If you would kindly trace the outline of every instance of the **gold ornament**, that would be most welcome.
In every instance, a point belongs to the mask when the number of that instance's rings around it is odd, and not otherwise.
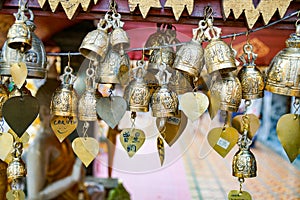
[[[66,116],[53,116],[51,119],[51,127],[56,136],[60,142],[64,142],[62,141],[68,136],[76,129],[78,122],[76,117]]]
[[[160,164],[163,165],[165,157],[165,153],[164,142],[162,138],[160,137],[162,136],[158,136],[157,139],[157,147],[160,160]]]
[[[157,73],[161,64],[161,62],[163,62],[168,66],[166,67],[170,67],[172,66],[174,62],[175,56],[174,50],[171,48],[162,48],[160,49],[154,49],[151,54],[149,58],[149,61],[147,70],[153,73]]]
[[[1,158],[0,163],[0,199],[5,199],[7,188],[7,166],[8,166],[6,162],[4,162]]]
[[[157,31],[149,36],[144,46],[146,48],[156,47],[161,46],[168,43],[168,37],[165,30],[164,31],[163,25],[165,25],[166,24],[158,23],[157,24]],[[155,49],[150,49],[148,50],[144,50],[143,55],[149,57],[152,53],[154,50]]]
[[[25,200],[25,193],[21,190],[9,190],[11,191],[7,192],[6,196],[7,200]]]
[[[8,155],[12,150],[13,146],[13,136],[11,134],[7,133],[0,133],[0,147],[1,145],[0,154],[0,160],[5,161]]]
[[[228,195],[228,200],[252,200],[252,198],[250,194],[246,191],[236,190],[231,190]]]
[[[139,7],[139,9],[144,19],[147,15],[151,7],[157,8],[161,8],[162,7],[159,0],[153,0],[149,1],[145,0],[128,0],[128,4],[130,9],[130,12],[133,12],[138,5]]]
[[[187,8],[189,15],[191,15],[193,11],[194,5],[194,0],[180,0],[182,1],[174,0],[167,0],[164,6],[165,7],[172,7],[172,10],[174,14],[176,20],[178,21],[185,7],[187,7]]]
[[[16,86],[20,89],[22,87],[26,80],[28,71],[25,63],[23,62],[18,62],[20,63],[15,63],[11,64],[10,71],[10,73]]]
[[[285,0],[277,0],[273,1],[265,0],[261,0],[257,6],[258,7],[255,7],[252,0],[223,0],[223,11],[227,19],[232,9],[235,19],[238,19],[240,15],[244,12],[246,17],[247,22],[249,29],[253,29],[252,28],[261,14],[262,14],[263,18],[265,24],[268,24],[271,18],[278,9],[279,13],[279,14],[281,18],[283,17],[286,12],[288,7],[289,7],[291,0],[283,1]]]
[[[299,66],[300,60],[300,23],[299,19],[296,23],[296,33],[292,34],[288,40],[286,40],[286,48],[282,50],[275,56],[271,62],[268,72],[267,76],[265,89],[273,93],[283,95],[300,97],[300,64]]]
[[[135,154],[141,147],[144,143],[146,138],[145,134],[142,130],[133,128],[126,128],[125,130],[124,128],[120,134],[120,141],[124,149],[125,149],[129,156],[130,157],[134,156]]]
[[[258,117],[256,115],[252,114],[247,114],[247,115],[249,119],[249,128],[247,136],[250,139],[252,139],[256,133],[260,126],[260,121]],[[233,127],[238,130],[238,132],[242,134],[243,132],[244,127],[243,126],[243,119],[244,115],[237,115],[237,116],[233,118],[232,123],[232,127]]]

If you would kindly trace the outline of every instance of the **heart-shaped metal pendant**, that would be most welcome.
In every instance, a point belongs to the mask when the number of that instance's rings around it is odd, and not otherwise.
[[[228,200],[252,200],[252,198],[250,194],[246,191],[231,190],[228,195]]]
[[[11,190],[5,194],[7,195],[6,196],[7,200],[25,200],[25,193],[21,190]]]
[[[53,116],[51,120],[51,127],[56,136],[59,140],[61,142],[75,130],[77,126],[78,122],[76,117],[68,116]]]
[[[188,121],[187,117],[183,112],[179,111],[178,112],[175,116],[169,117],[166,120],[164,130],[164,139],[169,146],[172,146],[178,139],[181,135],[185,129]],[[158,118],[157,117],[156,122],[157,127],[159,127],[160,121],[162,119]]]
[[[74,152],[77,156],[82,162],[86,167],[95,159],[99,152],[99,144],[97,140],[91,137],[79,137],[75,139],[74,140],[72,143],[72,148]]]
[[[239,135],[238,131],[235,128],[231,127],[227,127],[221,128],[223,127],[219,127],[217,128],[213,128],[208,134],[207,138],[210,145],[216,152],[224,158],[230,151],[234,146],[237,143]]]
[[[9,99],[4,103],[3,108],[2,110],[4,119],[14,132],[20,137],[22,136],[22,135],[36,118],[39,112],[39,105],[38,100],[34,97],[27,95],[25,96],[16,96]]]
[[[257,116],[253,114],[247,114],[249,118],[249,130],[247,135],[249,139],[252,139],[256,133],[260,126],[260,122]],[[232,127],[233,127],[238,130],[238,132],[242,134],[243,132],[243,116],[245,115],[238,115],[234,117],[232,121]]]
[[[116,126],[122,118],[125,113],[127,108],[127,104],[124,98],[123,98],[119,96],[113,96],[109,97],[104,97],[97,99],[97,106],[96,104],[97,113],[101,119],[105,121],[109,127],[110,126],[111,128],[115,128]]]
[[[213,94],[209,91],[208,90],[207,95],[209,99],[209,104],[208,111],[210,115],[210,118],[213,119],[214,119],[214,118],[217,114],[220,107],[220,104],[221,100],[219,96],[215,94]]]
[[[288,156],[290,162],[293,162],[297,157],[300,153],[300,115],[292,114],[286,114],[281,117],[278,121],[276,131],[277,129],[277,133],[279,140]]]
[[[142,130],[133,128],[125,128],[127,129],[123,129],[120,135],[120,141],[123,147],[126,151],[128,153],[129,157],[132,157],[141,147],[144,143],[146,138],[145,134]]]
[[[179,101],[181,108],[181,109],[190,120],[194,121],[200,117],[207,109],[209,105],[209,100],[207,96],[205,94],[197,92],[196,93],[192,92],[188,92],[188,93],[183,94],[179,100]]]
[[[12,150],[13,148],[13,138],[11,134],[7,133],[0,133],[0,158],[3,162],[5,160],[8,155]]]
[[[12,63],[10,67],[10,72],[13,80],[16,86],[20,89],[23,85],[24,84],[27,77],[28,71],[25,63],[23,62],[19,62],[17,63]]]

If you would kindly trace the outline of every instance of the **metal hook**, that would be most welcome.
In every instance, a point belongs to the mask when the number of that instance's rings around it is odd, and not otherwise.
[[[213,19],[213,8],[212,7],[208,5],[208,7],[207,5],[204,9],[204,18],[207,19],[211,19],[209,18]]]

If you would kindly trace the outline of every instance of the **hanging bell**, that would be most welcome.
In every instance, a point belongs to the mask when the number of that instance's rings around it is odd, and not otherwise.
[[[94,86],[95,78],[94,79],[95,73],[93,68],[88,68],[86,72],[87,76],[86,83],[86,90],[81,97],[78,102],[78,116],[79,120],[84,121],[96,121],[97,119],[96,102],[96,98]]]
[[[217,102],[220,102],[219,109],[221,110],[233,112],[237,112],[241,102],[242,96],[242,89],[241,84],[238,78],[234,76],[232,72],[228,72],[230,73],[220,73],[220,74],[213,77],[214,79],[211,84],[210,90],[212,98],[216,98]]]
[[[100,83],[104,83],[119,84],[124,82],[126,81],[122,81],[119,79],[123,79],[128,80],[124,77],[127,76],[128,78],[128,73],[130,66],[130,62],[129,57],[126,53],[122,56],[111,48],[110,48],[104,60],[104,61],[99,63],[99,66],[96,67],[96,82]]]
[[[168,87],[178,95],[179,95],[183,94],[187,92],[191,92],[193,89],[192,84],[193,86],[193,77],[192,77],[187,73],[179,71],[179,70],[172,69],[170,70],[172,74],[170,79],[169,82]]]
[[[51,104],[50,106],[51,110],[51,114],[57,116],[76,116],[77,114],[77,105],[78,101],[77,99],[77,95],[74,89],[73,90],[73,85],[77,77],[72,74],[73,70],[73,69],[68,66],[64,69],[64,73],[60,78],[62,82],[60,86],[57,88],[53,94]]]
[[[264,79],[262,74],[258,68],[256,66],[254,62],[258,54],[254,54],[252,50],[253,50],[253,48],[251,44],[245,44],[243,48],[244,49],[244,53],[240,58],[243,62],[244,64],[242,68],[238,73],[238,77],[241,83],[242,89],[242,98],[246,100],[256,99],[258,98],[262,98],[264,93],[263,94],[264,86]],[[246,61],[247,58],[250,58],[251,60]]]
[[[7,171],[7,180],[8,184],[10,184],[16,187],[16,183],[22,184],[23,180],[26,176],[27,172],[26,169],[25,164],[21,158],[22,151],[23,145],[21,142],[16,142],[14,145],[14,149],[12,153],[12,161],[8,164]],[[23,189],[21,188],[17,188],[18,190]],[[19,187],[22,187],[22,185],[19,185]]]
[[[154,49],[151,54],[149,58],[149,61],[147,70],[150,71],[155,74],[156,73],[157,73],[162,62],[163,62],[168,66],[166,67],[170,67],[173,65],[175,57],[175,54],[173,48],[169,48]]]
[[[28,27],[32,36],[32,44],[31,48],[26,51],[22,54],[18,51],[20,50],[13,49],[8,46],[8,41],[5,42],[2,48],[3,58],[3,64],[0,63],[0,75],[6,76],[10,76],[11,75],[10,68],[10,63],[16,63],[21,61],[25,63],[28,71],[27,78],[34,78],[41,79],[45,78],[46,74],[47,60],[46,54],[44,46],[42,42],[36,35],[34,31],[36,27],[33,21],[34,19],[33,11],[29,10],[28,11],[30,14],[30,19],[25,22]]]
[[[157,31],[149,36],[144,46],[146,49],[148,48],[157,47],[168,43],[168,39],[166,34],[164,30],[162,28],[161,30],[162,23],[157,23]],[[152,54],[153,50],[154,49],[148,49],[150,50],[144,50],[144,54],[147,58],[148,57]]]
[[[110,37],[110,40],[112,47],[115,51],[120,53],[120,55],[122,55],[124,54],[124,50],[128,49],[130,46],[130,42],[127,33],[123,29],[124,22],[121,21],[121,15],[118,13],[114,13],[112,16],[112,17],[114,21],[113,26],[113,30]]]
[[[209,43],[206,47],[204,51],[205,64],[207,69],[208,73],[211,73],[220,70],[226,71],[228,72],[233,71],[237,69],[237,67],[235,63],[234,53],[230,47],[230,46],[220,39],[221,29],[217,27],[213,26],[213,20],[211,19],[207,19],[207,24],[208,28],[205,30],[204,34]],[[210,35],[212,32],[212,36]]]
[[[203,33],[202,19],[199,23],[199,27],[197,29],[193,29],[193,39],[187,43],[186,43],[177,51],[175,60],[173,66],[173,68],[187,73],[191,76],[194,77],[198,77],[201,72],[204,65],[203,61],[203,56],[204,52],[201,44],[199,40],[202,37]]]
[[[267,76],[265,89],[273,93],[290,96],[300,97],[300,24],[298,19],[296,26],[296,33],[291,34],[290,38],[286,40],[286,48],[280,51],[273,59],[270,64]]]
[[[30,49],[32,45],[31,42],[32,38],[31,36],[31,32],[29,28],[26,24],[26,22],[28,19],[23,11],[27,10],[25,9],[25,5],[21,5],[18,10],[18,12],[14,14],[15,18],[16,19],[14,24],[12,25],[8,31],[7,38],[7,44],[10,48],[18,50],[21,52],[24,52]]]
[[[83,40],[80,47],[79,48],[80,53],[85,57],[91,60],[96,60],[100,55],[100,59],[104,59],[107,53],[109,45],[109,37],[107,33],[107,31],[110,27],[110,25],[105,19],[101,19],[97,25],[97,29],[88,33]]]
[[[162,63],[162,67],[163,66],[157,74],[156,76],[159,81],[161,86],[154,92],[151,98],[151,102],[152,114],[155,117],[170,117],[175,115],[177,111],[178,103],[178,98],[176,93],[172,91],[168,88],[168,83],[171,75],[166,69],[166,64]]]
[[[144,82],[143,77],[145,76],[146,72],[145,68],[144,70],[145,63],[141,60],[137,62],[137,66],[134,73],[134,79],[136,79],[130,82],[130,83],[125,89],[124,95],[124,99],[128,102],[128,107],[129,111],[136,112],[148,112],[149,110],[149,104],[151,96],[151,95],[146,83]]]

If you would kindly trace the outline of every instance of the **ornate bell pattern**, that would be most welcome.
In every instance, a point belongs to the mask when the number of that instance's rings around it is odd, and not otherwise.
[[[30,20],[26,20],[26,25],[29,29],[32,37],[32,45],[29,49],[22,53],[19,52],[19,50],[13,49],[8,46],[8,41],[5,42],[2,48],[3,58],[3,62],[1,63],[0,61],[0,74],[4,76],[10,76],[11,72],[10,71],[10,63],[14,63],[19,62],[21,61],[25,63],[28,71],[27,78],[36,78],[41,79],[45,78],[46,74],[47,60],[46,54],[44,46],[42,42],[36,35],[34,32],[35,28],[35,25],[33,21],[34,17],[34,16],[31,10],[27,10],[30,14]]]
[[[149,36],[144,46],[146,48],[153,47],[157,47],[168,43],[168,38],[167,34],[166,34],[164,29],[161,29],[162,23],[157,23],[157,31]],[[154,49],[144,50],[144,55],[148,57],[151,55]]]
[[[219,109],[222,110],[226,111],[237,112],[241,102],[242,96],[242,87],[240,82],[238,78],[233,75],[231,71],[230,73],[220,73],[220,75],[215,76],[210,88],[211,93],[213,97],[213,98],[217,98],[220,103],[220,105]]]
[[[233,52],[229,46],[225,42],[220,39],[221,29],[217,27],[213,26],[213,20],[211,19],[207,19],[207,24],[208,28],[205,30],[204,34],[206,39],[210,41],[210,42],[206,47],[204,51],[205,64],[207,69],[208,73],[210,73],[221,70],[229,72],[237,69],[237,66],[235,65],[235,61],[234,57]],[[210,35],[212,32],[212,36]]]
[[[26,24],[26,22],[28,19],[25,14],[26,8],[25,10],[25,5],[21,5],[18,10],[18,12],[14,14],[15,18],[16,18],[15,22],[10,28],[8,31],[7,38],[7,44],[10,48],[18,50],[21,52],[24,52],[30,49],[32,45],[31,42],[32,38],[31,37],[31,32],[29,28]]]
[[[77,116],[77,104],[78,102],[77,95],[74,89],[73,90],[73,85],[77,77],[72,74],[73,69],[68,66],[64,69],[64,73],[60,78],[62,82],[62,84],[57,88],[53,94],[51,104],[51,113],[52,115],[61,116]]]
[[[193,86],[193,78],[187,73],[179,71],[179,70],[172,69],[170,70],[172,74],[170,78],[168,86],[173,91],[178,95],[184,94],[184,93],[192,91],[193,89],[192,84]]]
[[[82,96],[81,97],[78,102],[78,116],[79,120],[84,121],[96,121],[97,119],[96,102],[95,89],[94,85],[95,81],[95,73],[93,68],[88,68],[86,74],[87,74],[86,85],[86,89]]]
[[[298,23],[297,26],[296,33],[292,34],[286,42],[286,48],[280,51],[273,59],[270,64],[267,76],[265,89],[273,93],[290,96],[300,97],[300,26]]]
[[[163,64],[156,76],[159,81],[161,85],[153,94],[151,98],[151,102],[152,114],[155,117],[167,117],[174,116],[177,111],[178,105],[178,99],[177,94],[169,89],[167,84],[168,84],[170,77],[170,73],[166,71],[166,66],[163,62]]]
[[[145,77],[146,71],[144,68],[145,64],[144,61],[138,61],[137,65],[138,65],[136,69],[135,68],[134,76],[135,80],[132,81],[126,88],[124,94],[125,92],[125,99],[128,103],[128,107],[130,111],[135,112],[148,112],[149,110],[149,106],[151,95],[147,85],[144,81],[143,79],[144,75]]]
[[[97,25],[97,29],[88,33],[83,40],[81,45],[79,48],[80,53],[85,57],[92,60],[96,60],[100,55],[100,59],[104,59],[108,51],[109,45],[109,37],[107,33],[107,31],[110,27],[111,26],[105,19],[101,19]]]
[[[149,58],[149,61],[147,70],[155,74],[156,73],[157,73],[162,62],[163,62],[169,67],[171,67],[173,65],[175,58],[175,54],[173,49],[171,48],[163,48],[159,49],[154,49],[151,54]]]
[[[251,44],[247,44],[245,45],[244,46],[244,53],[240,58],[243,62],[244,63],[243,68],[239,71],[238,76],[242,86],[242,98],[248,100],[254,99],[261,98],[263,97],[264,83],[264,79],[262,74],[256,66],[254,62],[258,54],[254,54],[252,50],[252,46]],[[252,60],[248,61],[245,61],[247,57],[251,59],[252,56]]]

